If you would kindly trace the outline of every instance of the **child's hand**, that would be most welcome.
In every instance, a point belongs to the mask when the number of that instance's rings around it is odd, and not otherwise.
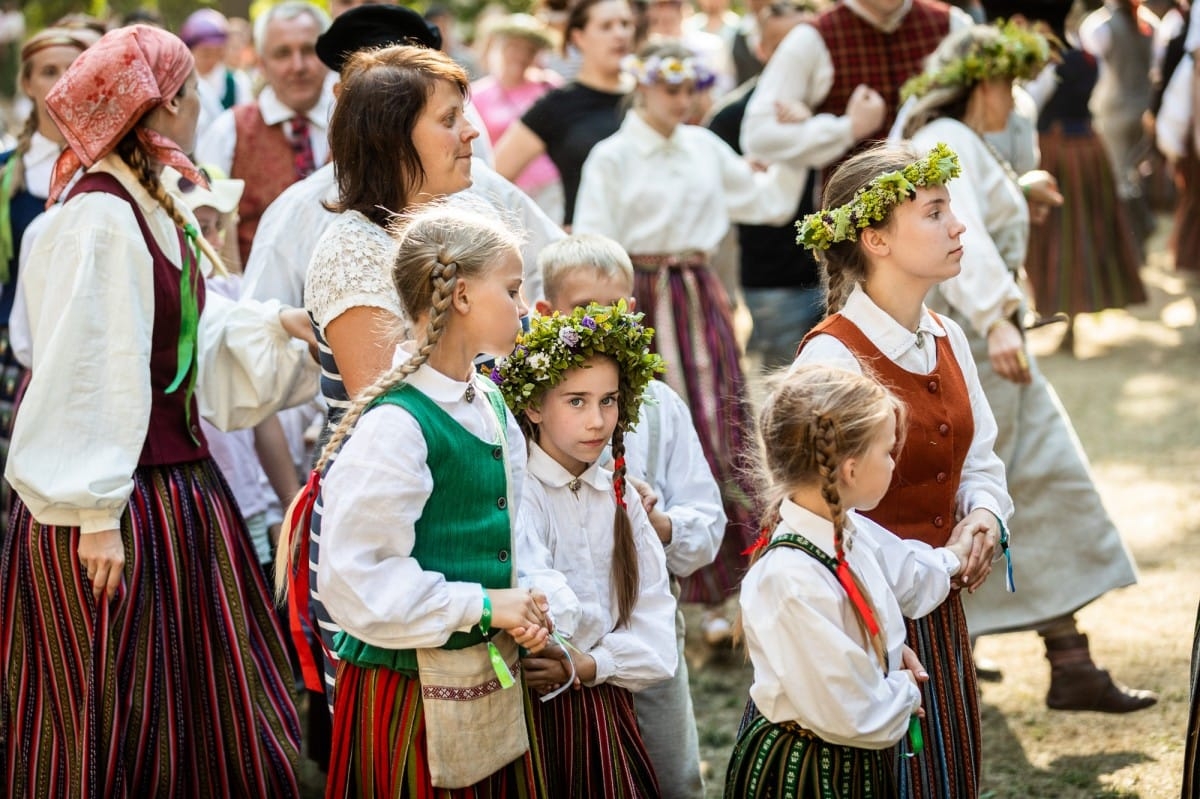
[[[537,654],[543,650],[550,640],[550,635],[552,631],[544,627],[518,627],[507,630],[516,643],[527,650],[532,654]]]
[[[632,477],[628,479],[637,491],[647,515],[661,542],[664,546],[672,542],[673,526],[670,516],[657,509],[659,498],[651,486],[644,481]]]
[[[930,678],[914,650],[905,644],[902,650],[902,670],[906,672],[915,685],[919,687],[921,683],[928,682]],[[921,718],[925,718],[925,712],[923,707],[919,705],[914,714]]]
[[[571,669],[565,650],[555,644],[543,649],[540,657],[526,657],[521,660],[527,686],[543,694],[559,689],[570,677]]]
[[[961,538],[969,542],[968,555],[962,562],[962,568],[955,578],[956,583],[966,587],[971,594],[981,585],[990,573],[993,559],[1000,536],[999,522],[991,512],[985,509],[976,509],[963,518],[952,531],[950,540],[954,542]]]
[[[521,627],[527,632],[541,627],[551,631],[553,627],[548,618],[549,603],[544,593],[537,589],[514,588],[510,589],[497,589],[488,591],[492,607],[492,628],[512,631]]]

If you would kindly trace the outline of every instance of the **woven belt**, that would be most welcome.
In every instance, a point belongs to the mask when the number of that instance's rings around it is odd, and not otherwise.
[[[639,254],[630,256],[635,270],[649,272],[658,271],[664,268],[702,267],[708,264],[708,255],[701,251],[688,251],[680,253],[656,254]]]
[[[820,738],[812,731],[804,728],[794,721],[784,721],[777,724],[779,727],[796,736],[816,740]]]

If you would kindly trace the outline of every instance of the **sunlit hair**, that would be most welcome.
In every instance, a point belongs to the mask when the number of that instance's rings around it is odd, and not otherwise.
[[[557,306],[558,294],[565,276],[578,270],[589,270],[596,280],[619,278],[625,281],[632,287],[634,283],[634,270],[629,256],[619,244],[608,237],[597,234],[574,234],[546,246],[538,255],[538,266],[542,277],[544,294],[551,305]]]
[[[329,29],[331,22],[329,14],[319,6],[302,0],[287,0],[283,2],[269,6],[253,21],[252,38],[255,52],[262,56],[268,26],[273,20],[288,21],[307,15],[316,23],[318,35],[324,33]]]

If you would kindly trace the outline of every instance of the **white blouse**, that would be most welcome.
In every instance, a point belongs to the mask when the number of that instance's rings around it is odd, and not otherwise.
[[[593,684],[610,683],[636,692],[674,675],[678,658],[674,628],[676,604],[670,593],[662,546],[642,508],[632,485],[627,486],[628,509],[638,554],[640,594],[626,627],[616,627],[617,609],[612,576],[613,524],[616,509],[611,472],[594,463],[578,478],[577,491],[569,488],[576,478],[535,444],[530,446],[528,479],[518,523],[518,551],[522,559],[544,560],[564,575],[580,602],[581,612],[571,617],[555,612],[560,632],[572,639],[572,644],[595,659],[597,675]]]
[[[23,288],[32,338],[32,379],[14,430],[6,477],[40,523],[81,527],[83,534],[119,528],[149,425],[151,398],[149,359],[154,317],[154,289],[151,257],[129,204],[104,193],[88,193],[72,198],[50,219],[31,248],[31,268],[24,270]],[[318,370],[303,343],[291,339],[279,322],[279,303],[234,303],[211,291],[200,321],[196,393],[200,414],[224,430],[252,426],[278,410],[313,398]],[[175,264],[182,263],[176,226],[118,157],[109,155],[91,170],[113,174],[137,201],[159,246]]]
[[[1007,521],[1013,513],[1013,504],[1007,490],[1004,464],[994,451],[997,429],[995,418],[979,381],[977,369],[966,336],[958,325],[944,316],[940,317],[944,328],[935,321],[928,310],[923,310],[918,329],[924,346],[917,346],[917,337],[875,304],[860,286],[856,285],[841,312],[844,317],[855,324],[886,357],[901,368],[913,373],[928,374],[937,366],[937,348],[932,337],[947,336],[967,386],[975,427],[975,432],[964,463],[956,502],[959,519],[977,508],[984,508]],[[862,374],[862,367],[851,351],[835,337],[822,333],[808,341],[792,366],[822,362]]]
[[[950,579],[960,568],[958,557],[944,548],[934,549],[921,542],[903,540],[851,510],[846,521],[846,559],[861,584],[880,625],[888,662],[882,665],[859,623],[858,613],[831,570],[804,551],[780,547],[767,553],[746,573],[741,586],[740,602],[747,646],[755,672],[750,694],[762,714],[772,722],[794,721],[830,743],[870,749],[890,748],[906,734],[910,717],[920,704],[919,689],[901,669],[906,617],[918,618],[934,610],[949,595]],[[797,532],[834,558],[833,523],[785,499],[780,509],[782,520],[772,536]]]
[[[667,139],[648,125],[638,113],[628,113],[617,133],[595,146],[584,163],[572,230],[576,233],[600,233],[616,240],[631,254],[656,254],[715,251],[733,222],[755,224],[782,224],[793,219],[804,183],[804,171],[773,164],[766,172],[759,172],[707,128],[679,124]]]
[[[363,415],[321,483],[323,506],[318,581],[322,603],[335,623],[349,634],[369,644],[390,649],[428,648],[443,645],[453,632],[469,630],[482,616],[481,584],[449,581],[439,572],[425,571],[412,556],[416,523],[435,486],[427,461],[428,451],[418,421],[405,409],[385,403]],[[455,380],[425,364],[406,379],[473,435],[492,444],[502,441],[500,424],[486,394],[498,390],[485,377],[472,378],[477,394],[469,403],[465,398],[468,383]],[[557,617],[578,614],[577,601],[561,575],[517,549],[518,584],[543,588]],[[511,413],[505,410],[510,519],[516,519],[525,480],[526,460],[524,439]],[[397,363],[407,359],[407,354],[398,351]]]
[[[304,303],[322,337],[328,325],[348,310],[357,307],[376,307],[398,318],[400,324],[408,325],[392,277],[397,249],[396,241],[384,229],[356,210],[338,215],[322,236],[312,257],[305,280]],[[410,337],[402,334],[401,339]]]

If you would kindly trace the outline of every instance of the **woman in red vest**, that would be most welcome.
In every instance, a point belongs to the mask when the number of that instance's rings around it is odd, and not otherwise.
[[[875,376],[908,406],[907,429],[888,493],[867,517],[899,536],[941,547],[961,530],[976,539],[967,566],[956,578],[956,586],[974,590],[986,577],[1012,511],[1001,462],[992,450],[997,428],[980,385],[965,334],[957,324],[925,309],[924,298],[935,285],[958,274],[963,253],[960,238],[965,230],[952,213],[945,184],[958,173],[957,156],[942,144],[922,159],[905,146],[877,146],[843,163],[825,187],[823,210],[804,219],[800,242],[819,252],[830,315],[806,337],[796,363],[826,363]],[[960,590],[952,590],[947,600],[927,616],[907,623],[908,642],[931,677],[922,686],[924,755],[913,758],[895,757],[898,796],[967,799],[978,796],[981,750],[977,686]]]

